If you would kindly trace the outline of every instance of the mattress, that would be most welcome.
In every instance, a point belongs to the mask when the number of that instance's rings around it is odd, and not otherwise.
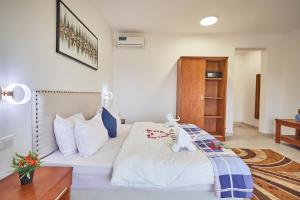
[[[113,162],[123,142],[126,138],[132,126],[127,124],[125,125],[121,125],[120,132],[117,137],[109,139],[100,150],[99,150],[93,155],[89,157],[84,158],[76,154],[65,156],[58,150],[54,152],[48,156],[43,159],[43,166],[73,166],[73,174],[89,174],[96,175],[94,174],[107,175],[111,175],[112,170]]]

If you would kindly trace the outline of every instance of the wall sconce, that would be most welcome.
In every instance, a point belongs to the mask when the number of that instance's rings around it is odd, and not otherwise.
[[[30,100],[31,96],[31,92],[29,88],[26,85],[22,84],[15,83],[8,85],[6,88],[0,87],[0,94],[1,92],[0,100],[4,100],[12,104],[18,105],[27,103]],[[23,90],[24,94],[24,95],[23,99],[19,100],[16,99],[14,93],[15,93],[14,90],[15,89],[17,88],[21,88]]]
[[[103,95],[104,102],[104,106],[107,106],[109,101],[112,99],[113,99],[113,93],[108,91],[106,92],[104,92]]]

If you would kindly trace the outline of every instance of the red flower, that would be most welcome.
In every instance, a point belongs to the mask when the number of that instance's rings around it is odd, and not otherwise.
[[[216,147],[214,142],[211,142],[209,146],[210,149],[214,150]]]
[[[32,159],[30,156],[26,156],[25,159],[26,163],[31,166],[35,166],[37,164],[37,160]]]
[[[36,166],[37,165],[37,161],[35,160],[31,160],[30,166],[31,165],[32,166]]]
[[[37,162],[36,160],[29,159],[31,160],[28,160],[26,161],[28,165],[33,166],[34,166],[38,163]]]

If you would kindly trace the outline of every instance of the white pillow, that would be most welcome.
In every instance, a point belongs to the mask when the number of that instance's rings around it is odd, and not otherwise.
[[[107,131],[102,122],[102,120],[100,114],[97,114],[93,119],[86,121],[75,120],[75,138],[79,153],[79,155],[83,157],[87,157],[92,155],[100,149],[108,139],[108,135]]]
[[[77,114],[65,119],[60,116],[57,113],[54,122],[54,132],[57,144],[59,148],[59,149],[64,156],[70,155],[77,152],[77,148],[75,140],[75,131],[74,129],[75,119],[82,120],[84,120],[83,114],[79,113]]]

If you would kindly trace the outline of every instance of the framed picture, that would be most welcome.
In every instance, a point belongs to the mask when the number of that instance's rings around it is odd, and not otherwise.
[[[98,70],[98,39],[87,27],[64,3],[60,0],[57,0],[57,12],[56,43],[56,52],[66,56],[83,64],[95,70]]]

